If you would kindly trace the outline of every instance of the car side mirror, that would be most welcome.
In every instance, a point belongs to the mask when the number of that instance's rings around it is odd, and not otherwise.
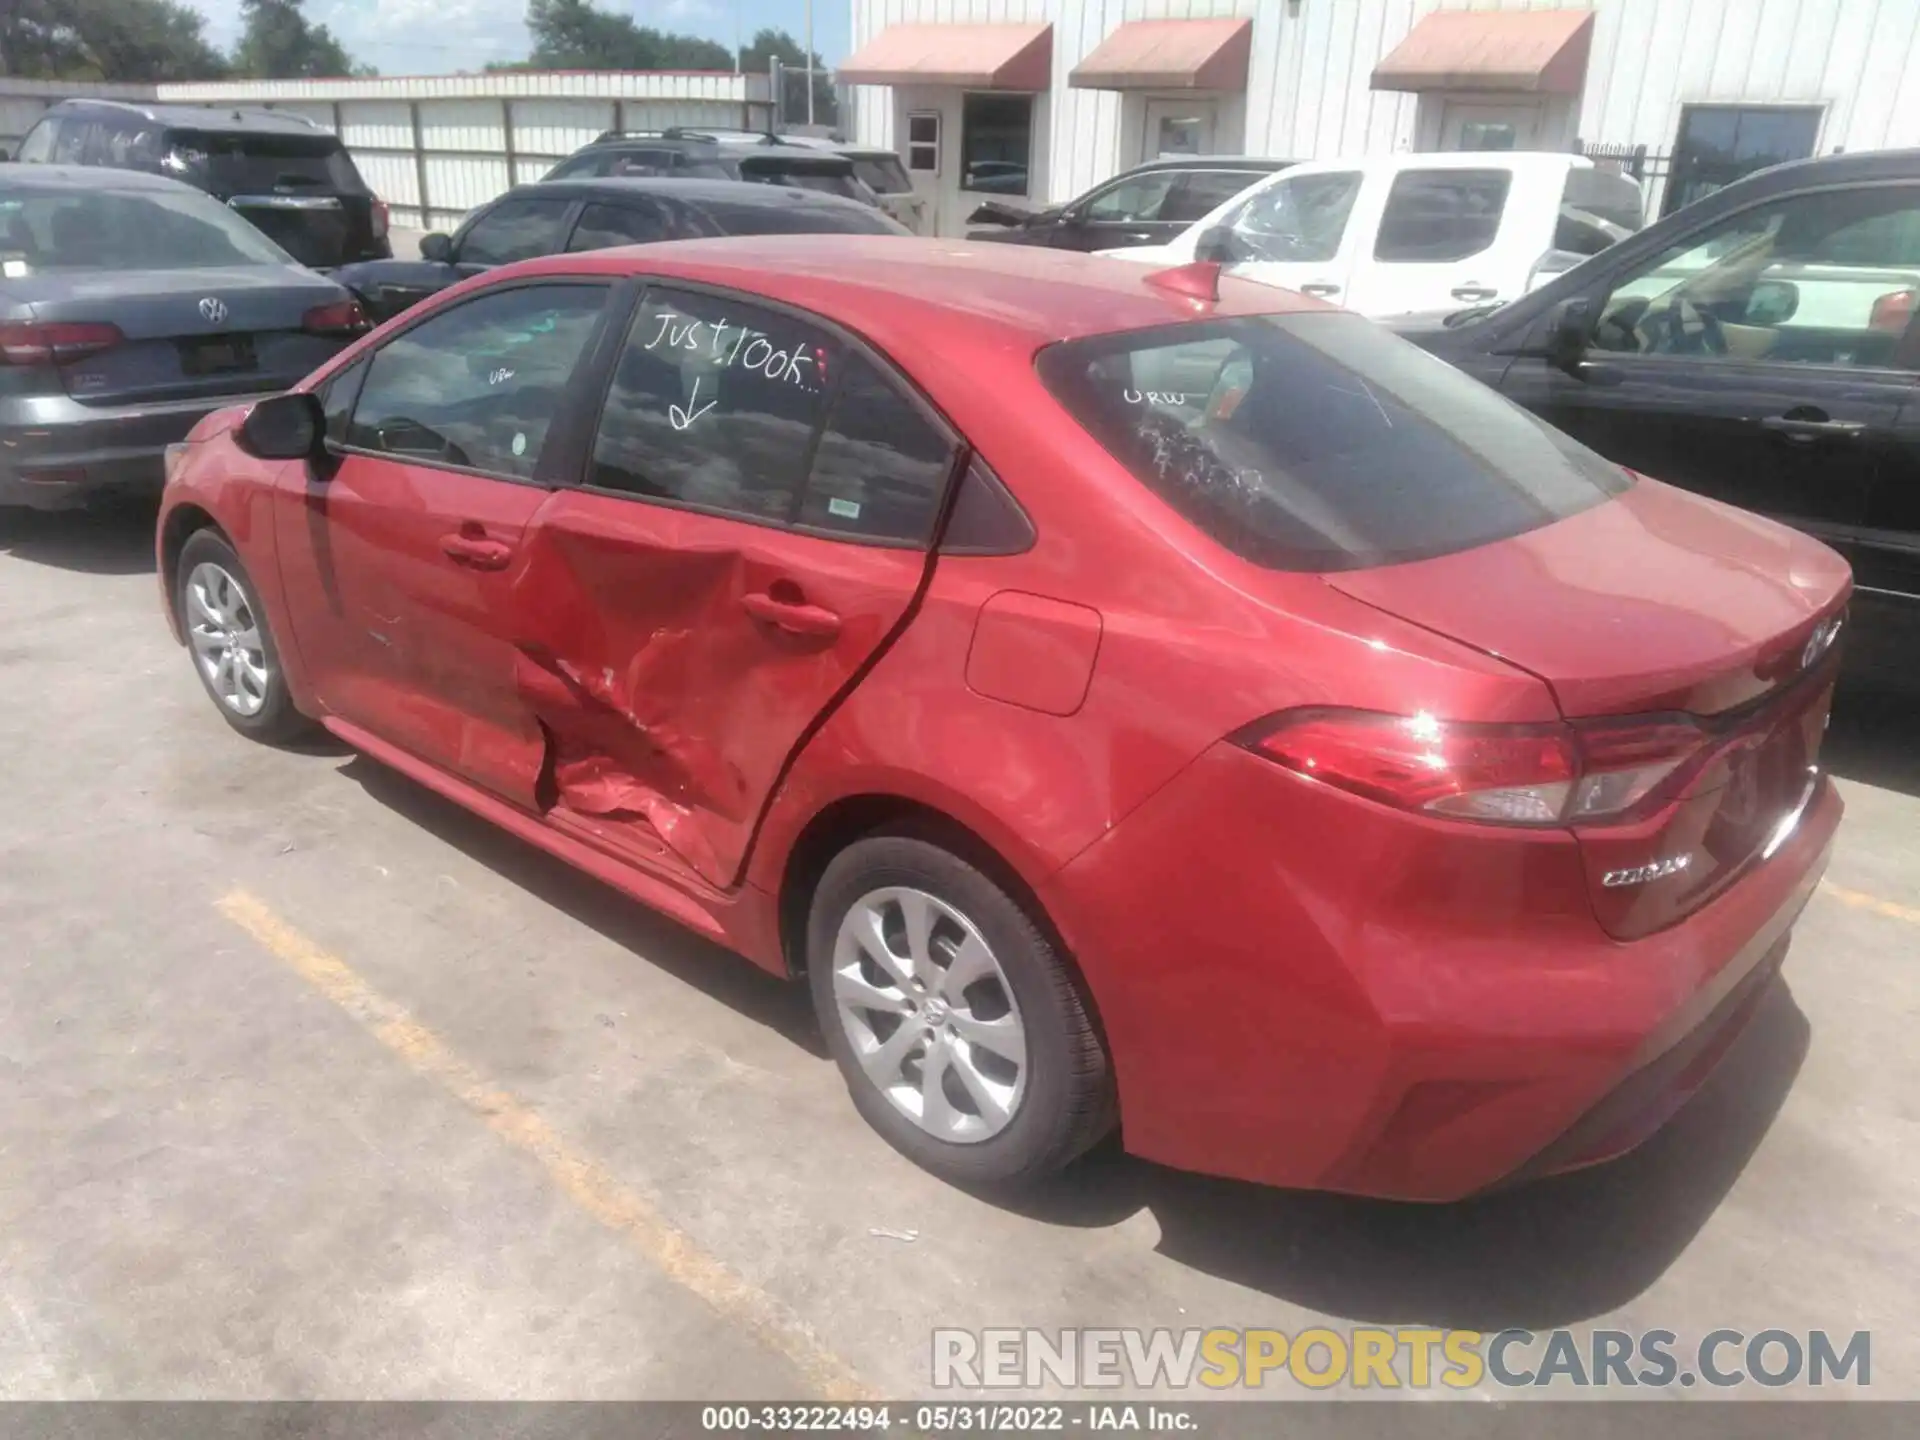
[[[240,447],[250,455],[266,460],[288,460],[318,457],[322,452],[325,430],[325,416],[317,397],[306,393],[288,393],[267,398],[256,403],[236,433]]]
[[[450,263],[453,255],[451,238],[443,233],[434,232],[423,236],[419,243],[419,254],[423,260],[434,263]]]
[[[1750,294],[1741,318],[1743,323],[1765,326],[1779,326],[1792,319],[1797,312],[1800,301],[1800,293],[1795,283],[1779,280],[1764,280],[1757,283]]]
[[[1546,356],[1549,363],[1570,375],[1578,376],[1580,364],[1589,348],[1593,331],[1593,309],[1590,301],[1582,297],[1566,301],[1553,318],[1547,341]]]
[[[1198,237],[1194,254],[1194,261],[1230,265],[1236,262],[1236,250],[1234,232],[1226,226],[1214,226],[1205,231]]]

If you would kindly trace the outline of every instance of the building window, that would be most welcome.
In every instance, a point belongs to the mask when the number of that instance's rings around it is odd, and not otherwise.
[[[962,172],[960,188],[965,191],[1018,196],[1028,196],[1030,185],[1029,167],[1032,144],[1033,96],[1024,94],[966,94],[963,103]]]
[[[939,174],[939,160],[941,116],[938,112],[913,112],[908,117],[908,167],[911,171]]]
[[[1813,155],[1822,113],[1818,108],[1685,105],[1661,213],[1668,214],[1756,170]]]

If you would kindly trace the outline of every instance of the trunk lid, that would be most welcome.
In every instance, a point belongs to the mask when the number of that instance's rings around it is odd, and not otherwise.
[[[1783,526],[1642,478],[1614,500],[1508,540],[1429,560],[1329,575],[1326,583],[1354,598],[1484,651],[1541,678],[1575,727],[1604,733],[1609,717],[1690,715],[1700,738],[1652,810],[1615,823],[1576,826],[1598,916],[1610,932],[1627,939],[1671,923],[1710,899],[1774,846],[1810,797],[1839,651],[1833,640],[1852,583],[1845,562],[1827,547]]]
[[[292,385],[338,349],[342,338],[305,333],[302,322],[310,310],[350,299],[332,282],[291,266],[243,265],[202,269],[123,272],[56,272],[6,281],[8,298],[27,303],[36,323],[106,323],[117,327],[124,339],[111,347],[56,365],[67,394],[82,403],[112,405],[282,389]]]

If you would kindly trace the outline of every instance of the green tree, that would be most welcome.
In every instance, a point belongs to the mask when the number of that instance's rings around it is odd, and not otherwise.
[[[741,70],[766,73],[776,58],[788,73],[781,97],[781,120],[794,124],[806,119],[806,52],[787,31],[762,28],[739,52]],[[821,125],[837,125],[838,109],[831,70],[816,50],[813,60],[814,120]]]
[[[531,0],[525,19],[534,45],[528,62],[489,65],[490,70],[531,69],[640,70],[684,69],[732,70],[734,61],[726,47],[714,41],[639,26],[630,16],[601,11],[588,0]]]
[[[374,73],[356,65],[327,26],[310,22],[304,14],[303,0],[241,0],[242,30],[232,58],[235,75],[253,79],[327,78]]]
[[[192,9],[168,0],[0,0],[0,74],[31,78],[146,83],[219,78],[227,72],[226,61],[204,36],[204,19]]]

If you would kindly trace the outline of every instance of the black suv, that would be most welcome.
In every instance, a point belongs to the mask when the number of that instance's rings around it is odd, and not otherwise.
[[[787,143],[773,133],[744,130],[697,130],[675,127],[656,131],[609,131],[558,164],[544,178],[550,180],[623,177],[730,180],[807,189],[879,206],[878,195],[858,178],[854,161],[845,155]]]
[[[228,204],[299,262],[320,269],[390,256],[387,207],[368,188],[339,139],[301,116],[259,110],[69,99],[52,106],[22,140],[15,158],[21,162],[110,167],[143,171],[186,182]]]
[[[470,214],[452,236],[436,233],[422,237],[419,261],[393,259],[348,267],[331,277],[351,289],[374,319],[383,321],[468,276],[499,265],[544,255],[670,240],[781,233],[908,234],[906,230],[878,209],[833,195],[736,181],[620,177],[551,181],[519,186]]]
[[[969,217],[969,224],[995,227],[968,231],[966,238],[1088,251],[1166,244],[1220,205],[1293,162],[1261,157],[1227,156],[1177,156],[1150,161],[1102,183],[1066,204],[1032,213],[998,201],[983,202]]]
[[[1668,482],[1789,523],[1831,544],[1852,563],[1860,596],[1920,619],[1920,200],[1920,150],[1853,153],[1786,164],[1748,176],[1696,201],[1510,303],[1458,312],[1445,322],[1394,327],[1616,462]]]

